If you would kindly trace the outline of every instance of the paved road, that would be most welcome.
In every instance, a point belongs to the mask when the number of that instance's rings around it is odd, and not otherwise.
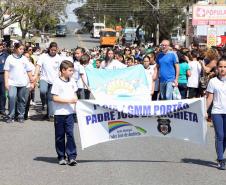
[[[52,122],[42,121],[40,118],[42,114],[39,104],[31,107],[31,118],[23,124],[16,123],[12,124],[6,124],[0,117],[0,185],[147,185],[151,184],[156,185],[224,185],[226,181],[226,172],[217,170],[216,168],[214,144],[214,135],[213,128],[209,126],[208,133],[208,142],[206,146],[202,146],[185,142],[178,140],[152,137],[128,139],[99,144],[86,149],[82,151],[81,148],[77,124],[75,126],[76,141],[78,149],[78,165],[74,167],[66,166],[59,166],[57,163],[54,145],[54,128]],[[85,46],[91,44],[83,42]],[[37,92],[37,102],[39,99]],[[67,45],[73,45],[71,42]]]
[[[72,49],[78,47],[76,46],[80,46],[86,48],[91,49],[99,45],[99,39],[97,39],[91,38],[89,34],[77,34],[73,35],[68,35],[65,37],[55,37],[54,39],[58,44],[60,49],[66,48],[67,49]]]

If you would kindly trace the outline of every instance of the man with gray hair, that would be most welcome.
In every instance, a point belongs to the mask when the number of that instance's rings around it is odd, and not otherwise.
[[[158,74],[160,81],[160,91],[161,99],[164,100],[172,100],[173,96],[173,90],[174,86],[178,86],[179,66],[178,62],[178,58],[175,52],[169,50],[170,46],[170,41],[168,40],[163,40],[160,45],[161,49],[161,51],[158,55],[156,59],[157,66],[159,75]]]

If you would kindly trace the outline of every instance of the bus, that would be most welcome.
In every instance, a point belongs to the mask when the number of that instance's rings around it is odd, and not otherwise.
[[[105,24],[103,23],[93,23],[93,28],[91,32],[91,36],[94,38],[100,38],[100,34],[99,34],[102,28],[103,30],[105,28]]]
[[[106,29],[102,29],[100,32],[100,45],[101,47],[106,46],[110,46],[114,47],[112,46],[116,45],[117,41],[116,32],[114,29],[108,28],[104,28]]]
[[[66,35],[66,25],[64,24],[57,24],[56,27],[56,37],[61,36],[65,37]]]

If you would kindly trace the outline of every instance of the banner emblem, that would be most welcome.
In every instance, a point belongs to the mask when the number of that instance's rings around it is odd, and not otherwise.
[[[170,133],[171,131],[170,120],[168,119],[164,119],[160,118],[158,119],[157,120],[158,124],[157,129],[158,127],[158,131],[164,135],[166,135]]]

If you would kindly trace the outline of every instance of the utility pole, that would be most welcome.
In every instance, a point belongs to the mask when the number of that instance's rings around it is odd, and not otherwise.
[[[160,5],[159,0],[157,0],[157,6],[154,6],[149,0],[145,0],[156,12],[156,18],[157,22],[156,27],[156,45],[159,45],[159,34],[160,36],[159,32],[160,34],[159,29],[159,13]]]
[[[157,20],[156,33],[156,44],[158,47],[159,43],[159,38],[160,34],[159,25],[159,0],[157,0],[157,11],[156,9],[157,13]]]
[[[186,34],[185,32],[186,36],[185,38],[186,38],[185,42],[186,48],[188,48],[190,44],[189,33],[189,5],[187,5],[186,10]]]

